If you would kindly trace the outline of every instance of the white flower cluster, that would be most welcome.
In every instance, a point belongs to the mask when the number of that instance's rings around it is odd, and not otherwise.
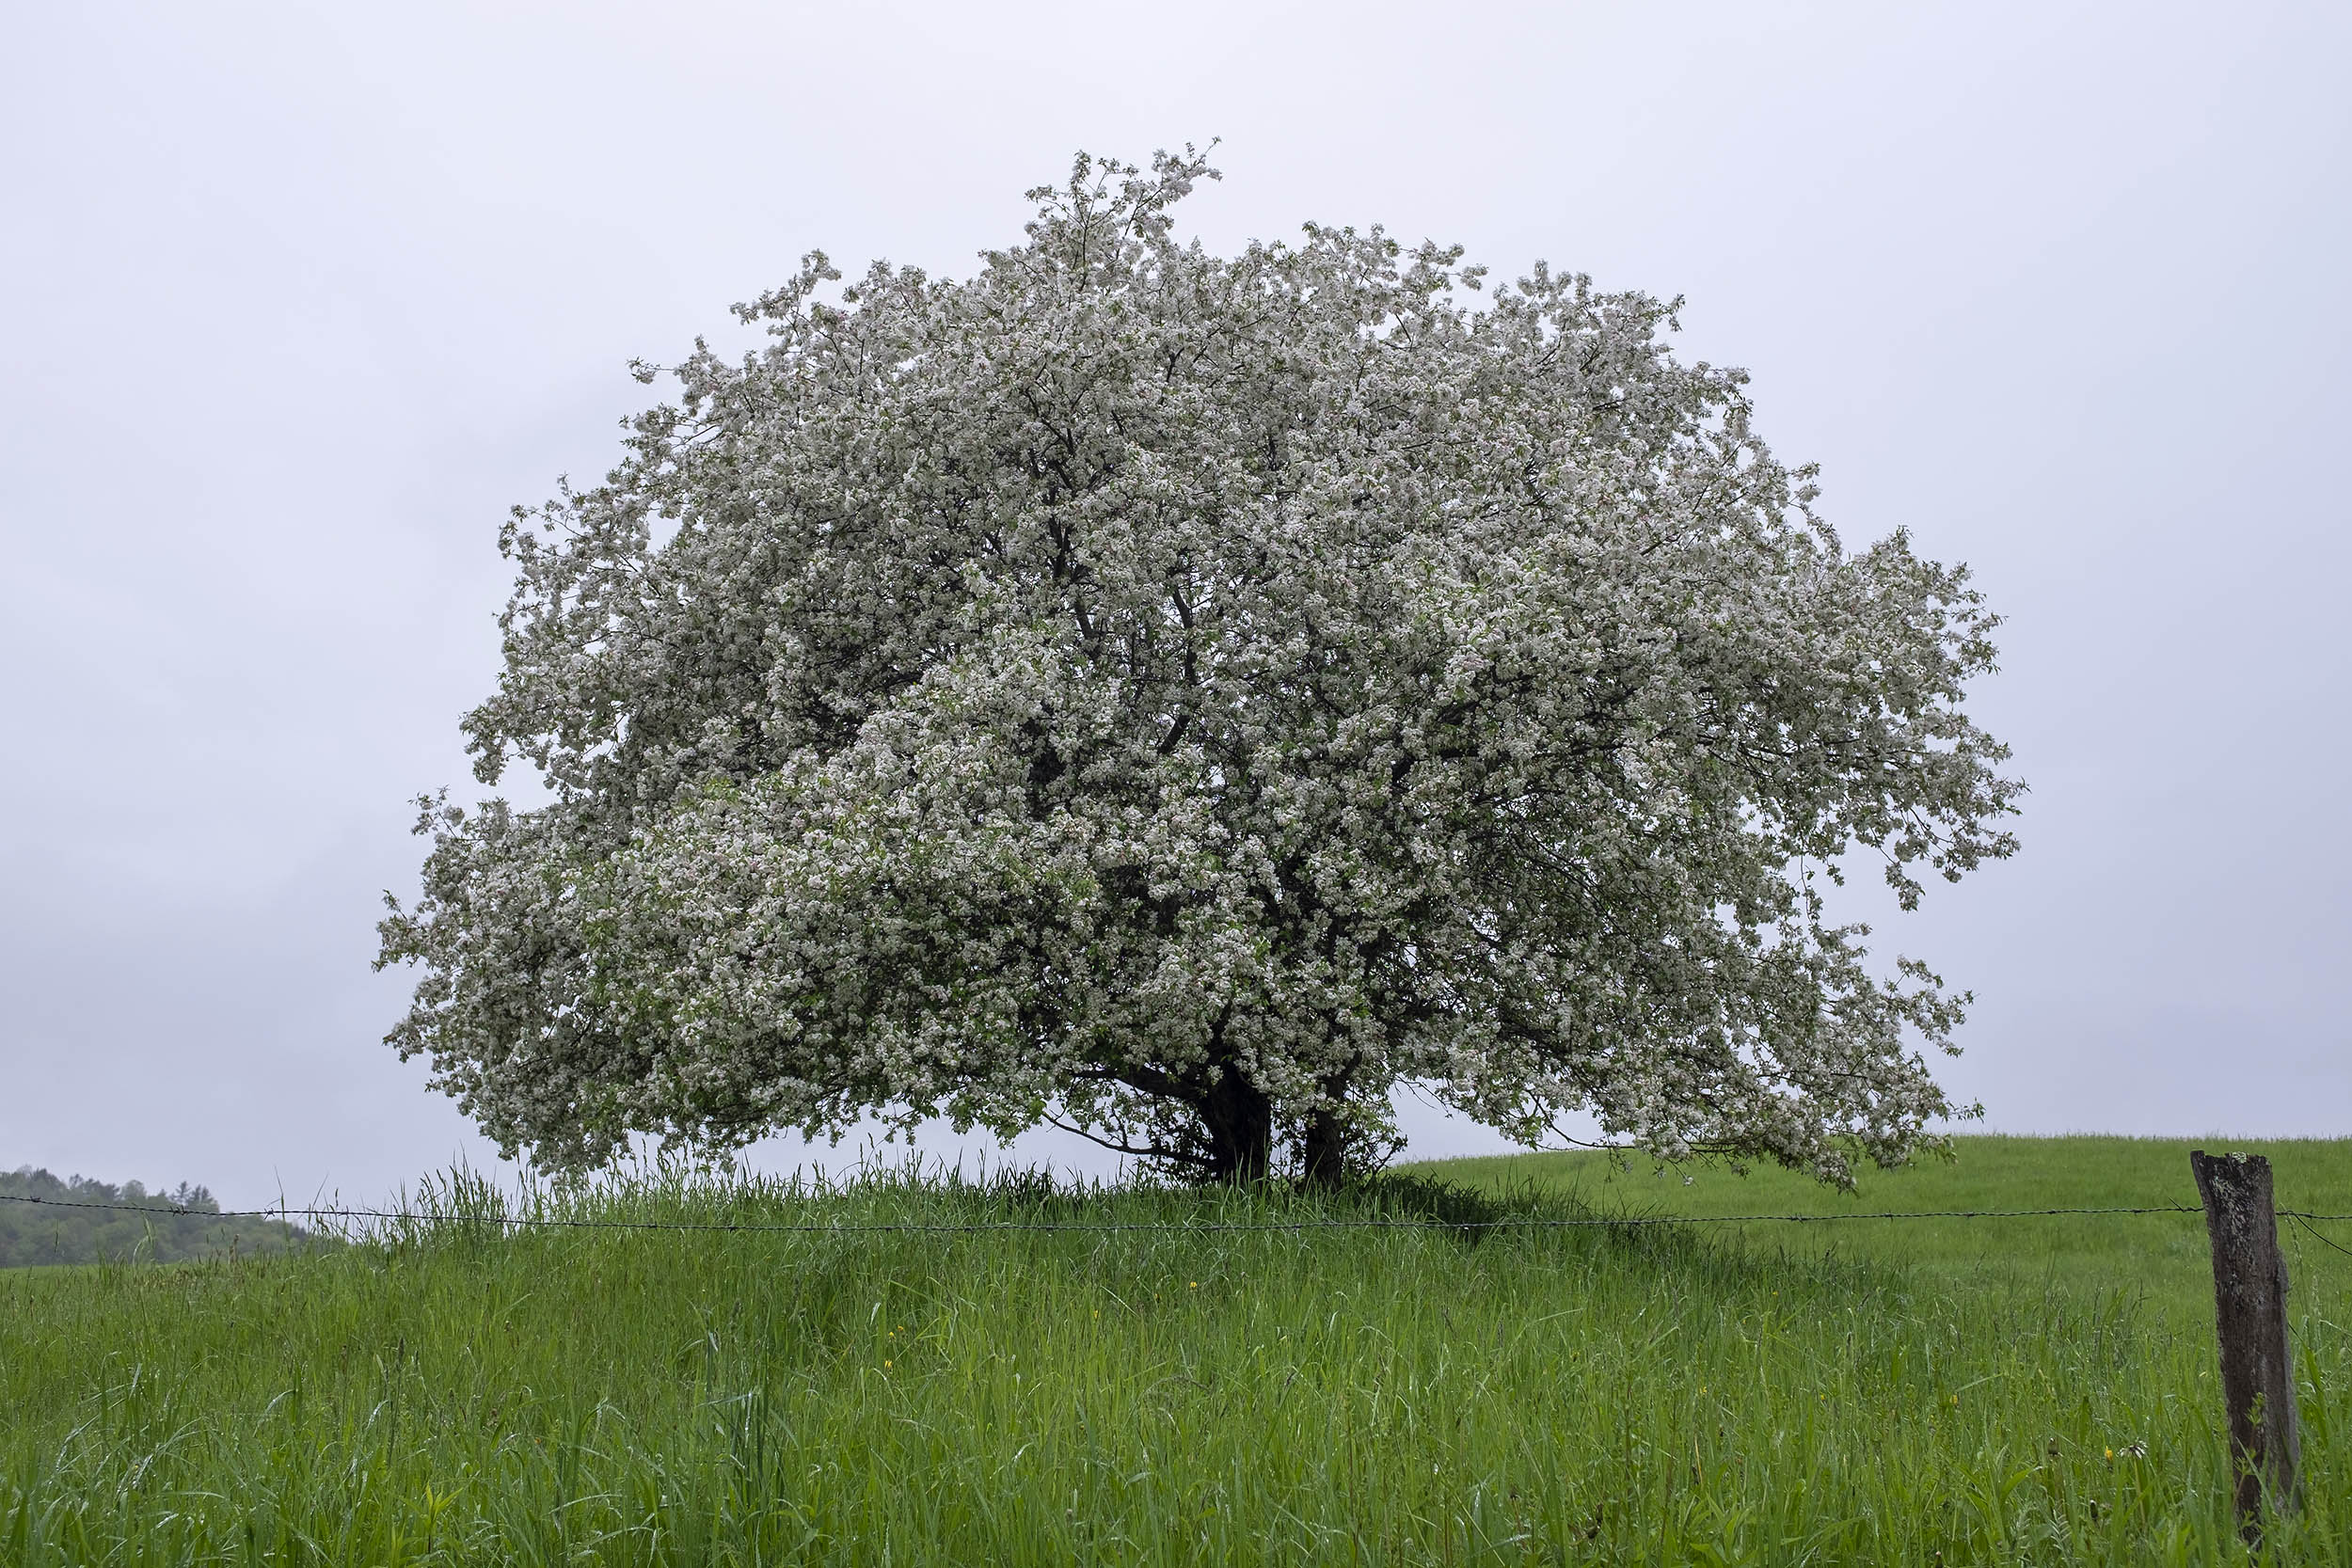
[[[599,1161],[638,1132],[709,1143],[935,1114],[1009,1133],[1050,1118],[1207,1177],[1248,1177],[1286,1162],[1326,1179],[1386,1137],[1391,1085],[1416,1079],[1470,1116],[1531,1143],[1572,1109],[1664,1157],[1724,1149],[1847,1179],[1850,1149],[1899,1161],[1951,1109],[1918,1048],[1948,1045],[1960,1005],[1921,967],[1874,982],[1854,928],[1827,925],[1812,878],[1861,844],[1879,852],[1902,899],[2013,847],[1997,826],[2021,787],[1994,771],[2006,752],[1962,716],[1963,683],[1991,664],[1990,617],[1960,570],[1918,559],[1899,535],[1851,556],[1810,512],[1809,472],[1782,467],[1752,433],[1742,375],[1670,356],[1671,306],[1542,270],[1470,306],[1484,278],[1454,250],[1336,229],[1221,258],[1172,238],[1168,209],[1211,170],[1190,151],[1142,169],[1080,158],[1067,186],[1039,190],[1027,239],[961,283],[879,265],[827,304],[825,259],[740,312],[771,340],[737,363],[697,345],[677,403],[643,415],[607,483],[515,515],[502,539],[518,569],[500,690],[466,721],[485,784],[521,757],[552,790],[541,809],[426,807],[423,897],[384,921],[381,961],[422,966],[413,1009],[391,1036],[505,1146],[559,1164]]]

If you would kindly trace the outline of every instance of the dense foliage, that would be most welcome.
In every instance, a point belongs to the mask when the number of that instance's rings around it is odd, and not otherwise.
[[[221,1217],[217,1203],[204,1187],[183,1183],[176,1189],[151,1192],[135,1180],[119,1186],[79,1176],[62,1180],[46,1170],[24,1166],[12,1173],[0,1172],[0,1267],[133,1260],[163,1262],[277,1249],[305,1237],[299,1227],[250,1217]]]
[[[608,481],[516,515],[502,540],[518,571],[499,690],[466,721],[485,783],[526,760],[551,795],[537,807],[426,805],[423,897],[385,921],[382,961],[422,965],[413,1008],[393,1036],[508,1148],[588,1164],[644,1131],[721,1145],[788,1126],[822,1132],[870,1113],[1015,1131],[1049,1118],[1203,1176],[1251,1176],[1284,1159],[1326,1179],[1391,1140],[1390,1090],[1403,1080],[1524,1141],[1576,1109],[1665,1157],[1722,1148],[1844,1178],[1850,1148],[1900,1160],[1948,1105],[1924,1057],[1949,1041],[1962,1002],[1915,963],[1874,979],[1860,936],[1825,917],[1818,882],[1857,848],[1880,859],[1900,899],[2010,849],[2002,750],[1962,714],[1963,684],[1991,664],[1990,617],[1960,570],[1920,559],[1899,534],[1850,554],[1752,429],[1743,376],[1670,354],[1671,306],[1544,270],[1492,293],[1455,250],[1336,228],[1221,257],[1174,238],[1169,211],[1209,169],[1190,154],[1140,170],[1081,159],[1026,231],[962,283],[880,264],[834,296],[824,258],[739,313],[770,341],[737,362],[703,347],[675,370],[682,396],[642,416]]]

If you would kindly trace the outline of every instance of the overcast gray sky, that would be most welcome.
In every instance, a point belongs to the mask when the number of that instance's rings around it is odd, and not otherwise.
[[[1980,997],[1948,1082],[2003,1130],[2352,1133],[2352,1031],[2343,1006],[2352,920],[2344,598],[2352,8],[2337,4],[1492,6],[1240,5],[39,6],[19,0],[0,56],[0,1164],[209,1183],[232,1202],[327,1191],[370,1197],[476,1145],[465,1121],[381,1044],[406,982],[369,972],[380,891],[414,886],[411,795],[470,784],[454,722],[495,679],[503,511],[610,465],[617,420],[650,395],[624,373],[629,356],[672,357],[818,245],[852,270],[876,256],[962,275],[976,250],[1018,237],[1024,187],[1059,178],[1077,147],[1131,157],[1218,135],[1225,179],[1188,203],[1184,221],[1219,248],[1324,219],[1458,242],[1505,276],[1536,260],[1687,300],[1685,352],[1752,369],[1763,429],[1784,456],[1823,463],[1827,515],[1856,544],[1907,525],[1932,554],[1969,561],[2008,624],[2003,669],[1973,699],[2031,784],[2020,855],[1880,931]],[[1421,1117],[1415,1153],[1477,1146],[1479,1134]]]

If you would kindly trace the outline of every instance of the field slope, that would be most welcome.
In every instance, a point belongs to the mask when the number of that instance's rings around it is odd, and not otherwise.
[[[1872,1180],[1857,1201],[1766,1176],[1659,1177],[1586,1157],[1420,1167],[1367,1194],[1330,1199],[878,1180],[835,1193],[657,1181],[548,1204],[549,1217],[722,1224],[1174,1226],[1181,1228],[747,1232],[408,1225],[375,1244],[195,1264],[14,1271],[0,1276],[0,1560],[11,1563],[2234,1562],[2196,1216],[1738,1226],[1263,1227],[1329,1221],[1989,1207],[2187,1201],[2185,1145],[1970,1139],[1954,1164]],[[2343,1302],[2352,1259],[2291,1228],[2309,1497],[2272,1545],[2280,1561],[2352,1563],[2352,1464]],[[2329,1145],[2271,1146],[2285,1204],[2352,1212],[2352,1151]]]

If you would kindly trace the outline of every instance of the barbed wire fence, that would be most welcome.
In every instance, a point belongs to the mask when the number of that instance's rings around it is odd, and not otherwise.
[[[254,1210],[201,1210],[154,1204],[106,1203],[0,1194],[0,1202],[197,1219],[374,1221],[500,1227],[763,1234],[827,1234],[1043,1232],[1099,1234],[1133,1232],[1230,1233],[1364,1229],[1466,1230],[1603,1228],[1781,1223],[1820,1224],[1915,1220],[1978,1220],[2079,1216],[2200,1215],[2201,1205],[2072,1206],[2028,1209],[1890,1211],[1837,1212],[1756,1212],[1719,1215],[1659,1214],[1567,1216],[1512,1215],[1485,1219],[1453,1219],[1435,1216],[1275,1219],[1248,1221],[1120,1221],[816,1222],[795,1223],[609,1219],[410,1209],[370,1209],[288,1205]],[[2352,1222],[2352,1214],[2279,1209],[2276,1217],[2296,1221],[2323,1243],[2348,1252],[2311,1227],[2315,1223]]]

